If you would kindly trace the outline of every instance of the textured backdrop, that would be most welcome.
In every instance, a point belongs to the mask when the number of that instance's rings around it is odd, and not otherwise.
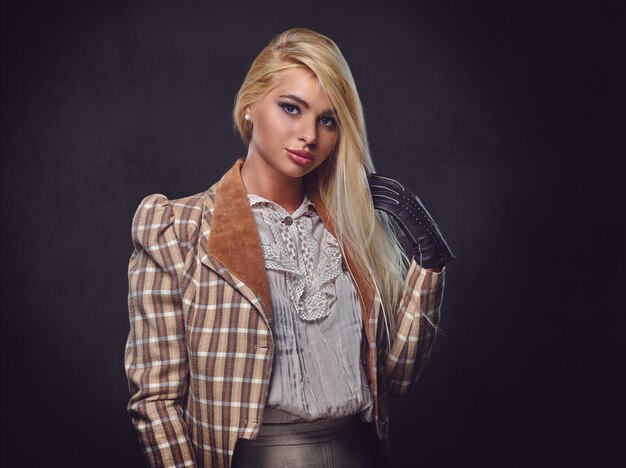
[[[122,364],[128,326],[126,268],[132,249],[129,224],[142,197],[156,192],[175,198],[205,190],[246,151],[233,130],[231,116],[234,96],[250,64],[272,36],[290,27],[305,26],[326,34],[338,44],[350,64],[364,106],[370,144],[378,171],[401,180],[421,196],[457,256],[447,271],[442,326],[430,363],[412,394],[392,401],[391,448],[398,467],[503,467],[600,465],[617,454],[618,428],[625,422],[617,407],[624,394],[624,367],[620,360],[624,307],[617,301],[624,283],[623,177],[618,164],[626,156],[624,109],[625,4],[537,3],[447,5],[364,2],[212,6],[186,2],[23,2],[2,5],[1,33],[2,355],[2,466],[49,466],[134,467],[144,463],[126,408],[129,396]]]

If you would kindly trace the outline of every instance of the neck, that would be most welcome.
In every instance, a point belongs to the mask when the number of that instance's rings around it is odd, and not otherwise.
[[[293,213],[300,205],[304,197],[304,186],[302,177],[291,177],[277,171],[265,162],[261,157],[248,155],[242,166],[241,171],[242,181],[245,189],[248,194],[254,194],[275,202],[285,208],[289,213]]]

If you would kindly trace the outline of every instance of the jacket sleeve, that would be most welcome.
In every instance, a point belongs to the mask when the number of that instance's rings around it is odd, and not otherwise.
[[[398,395],[408,392],[414,385],[429,359],[431,350],[435,340],[440,315],[445,279],[445,265],[439,273],[422,267],[412,258],[407,273],[404,294],[394,318],[397,331],[391,342],[391,347],[384,359],[384,370],[389,394]]]
[[[194,454],[186,425],[183,418],[182,400],[186,392],[188,383],[188,371],[181,294],[181,273],[184,262],[178,240],[174,230],[174,213],[169,201],[163,194],[152,194],[143,199],[134,216],[132,224],[132,237],[134,249],[129,261],[128,274],[129,285],[128,302],[130,328],[125,351],[125,367],[131,398],[128,404],[128,412],[137,431],[148,464],[153,467],[172,467],[195,466]]]

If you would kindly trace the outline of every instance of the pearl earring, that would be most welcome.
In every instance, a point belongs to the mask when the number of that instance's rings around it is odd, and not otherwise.
[[[250,115],[247,113],[245,113],[244,118],[249,121],[250,119]]]

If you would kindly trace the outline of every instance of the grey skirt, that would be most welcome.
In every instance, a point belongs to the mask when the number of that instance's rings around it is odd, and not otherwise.
[[[336,419],[325,419],[307,422],[271,424],[265,423],[260,429],[257,439],[239,439],[235,447],[232,463],[232,468],[349,468],[379,468],[386,467],[387,463],[382,444],[378,439],[373,425],[361,421],[357,415]]]

